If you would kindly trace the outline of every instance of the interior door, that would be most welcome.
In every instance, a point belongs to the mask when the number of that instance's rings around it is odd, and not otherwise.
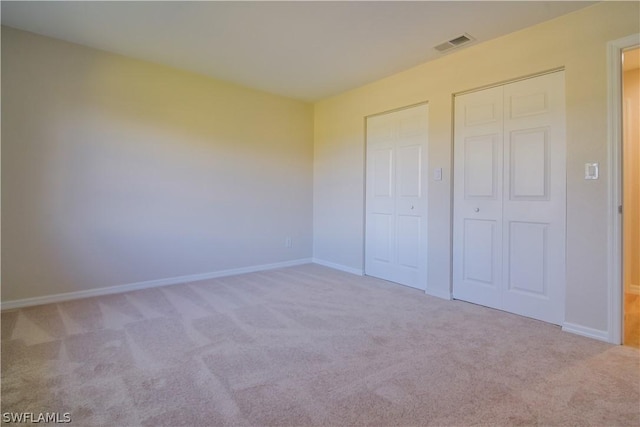
[[[542,76],[456,97],[454,156],[455,179],[454,198],[454,297],[561,325],[564,319],[566,209],[564,72],[557,72]]]
[[[427,278],[427,205],[426,182],[428,124],[428,104],[408,108],[367,118],[366,197],[365,274],[424,290]]]

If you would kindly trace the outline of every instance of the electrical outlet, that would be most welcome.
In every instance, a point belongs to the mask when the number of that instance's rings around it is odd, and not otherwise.
[[[287,248],[291,248],[292,246],[292,238],[290,237],[286,237],[285,240],[285,247]]]

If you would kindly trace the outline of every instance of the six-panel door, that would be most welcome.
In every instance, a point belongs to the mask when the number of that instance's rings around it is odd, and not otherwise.
[[[564,72],[558,72],[455,97],[454,174],[454,250],[453,285],[454,297],[561,325],[564,319],[566,207]]]
[[[367,118],[366,216],[365,257],[365,274],[421,289],[426,289],[427,267],[427,225],[426,162],[427,156],[428,106],[425,104]]]

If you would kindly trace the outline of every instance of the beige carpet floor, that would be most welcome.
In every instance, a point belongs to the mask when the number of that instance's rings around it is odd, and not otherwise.
[[[369,425],[374,426],[559,425],[582,426],[640,426],[640,352],[635,348],[615,346],[560,331],[559,327],[467,303],[434,299],[419,291],[367,277],[358,277],[313,264],[289,268],[2,312],[2,412],[69,412],[74,426],[260,426],[264,425],[327,426]]]

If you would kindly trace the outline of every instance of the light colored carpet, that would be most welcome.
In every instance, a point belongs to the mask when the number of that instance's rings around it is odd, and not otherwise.
[[[367,277],[358,277],[312,264],[290,268],[2,312],[2,412],[70,412],[74,426],[176,426],[267,425],[324,426],[513,425],[640,426],[640,353],[636,349],[608,344],[562,332],[559,327],[466,303],[432,298],[419,291]]]

